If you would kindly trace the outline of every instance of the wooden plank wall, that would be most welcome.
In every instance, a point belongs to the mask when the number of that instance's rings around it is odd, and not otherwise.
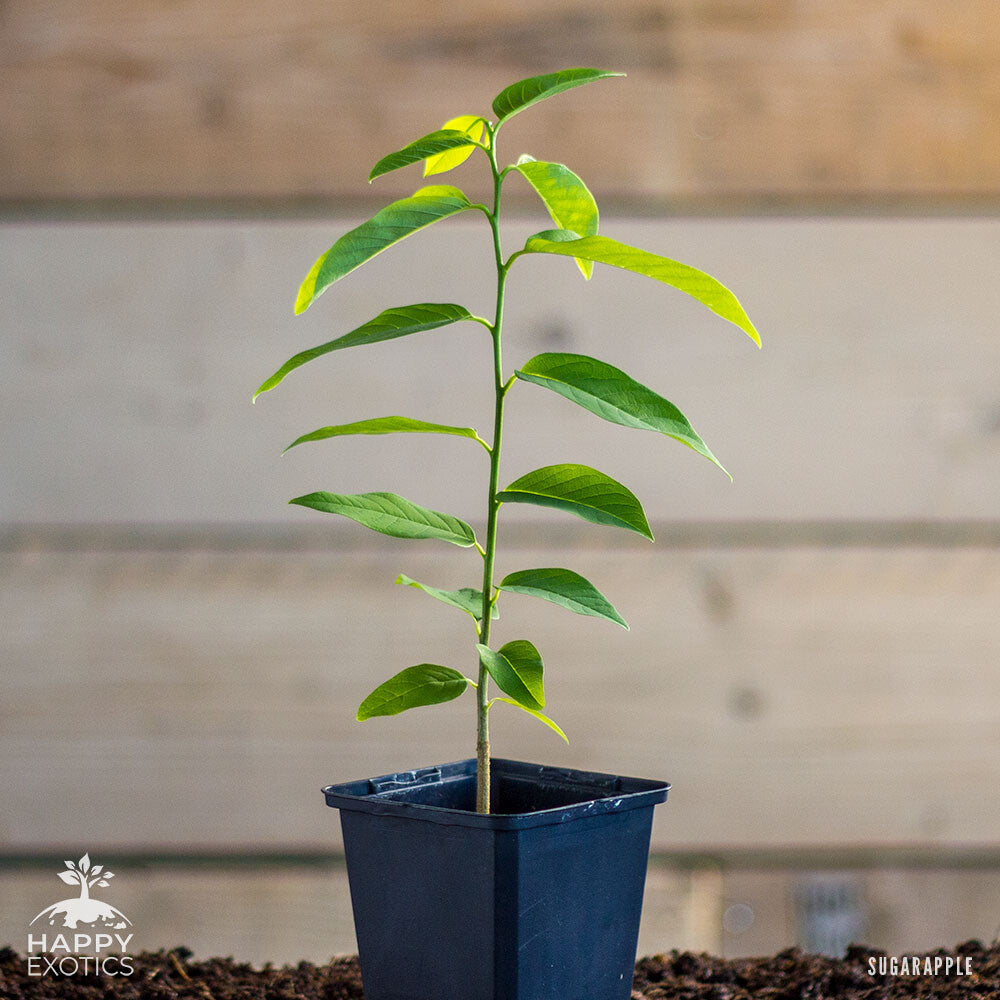
[[[375,4],[265,1],[248,6],[228,0],[37,2],[6,0],[0,14],[0,196],[5,202],[106,199],[247,199],[381,198],[413,186],[407,177],[387,177],[367,193],[364,174],[375,159],[459,112],[485,110],[499,88],[521,77],[575,64],[626,70],[631,76],[542,106],[508,130],[509,149],[569,161],[608,199],[635,203],[728,199],[738,205],[799,199],[996,198],[1000,176],[1000,11],[992,0],[877,2],[862,0],[634,0],[613,4],[564,0],[421,5],[395,0]]]
[[[313,866],[195,867],[123,864],[114,858],[117,880],[113,902],[135,925],[134,950],[185,945],[199,956],[226,955],[256,963],[295,963],[304,959],[323,963],[333,954],[355,954],[357,950],[346,869],[343,862]],[[663,950],[666,942],[679,947],[719,950],[721,943],[707,926],[696,898],[705,876],[654,865],[647,881],[638,951],[643,955]],[[23,949],[24,927],[53,891],[54,872],[28,869],[16,874],[0,871],[0,940]]]
[[[1000,621],[1000,418],[996,207],[1000,178],[1000,8],[994,1],[668,0],[347,4],[319,2],[1,0],[0,18],[0,456],[0,858],[84,846],[148,855],[335,852],[340,832],[317,792],[322,782],[466,755],[468,705],[357,726],[353,707],[373,682],[417,656],[464,663],[468,636],[446,611],[390,583],[399,569],[444,585],[469,582],[447,552],[395,545],[284,507],[285,498],[316,488],[397,490],[475,521],[483,497],[466,472],[482,459],[453,441],[353,443],[276,457],[291,437],[321,424],[399,410],[443,422],[490,421],[468,372],[485,360],[479,327],[440,331],[304,372],[251,409],[249,391],[285,357],[405,301],[442,299],[488,311],[489,249],[479,228],[455,219],[374,262],[294,323],[290,296],[314,257],[374,207],[419,185],[415,169],[364,184],[371,162],[455,113],[482,110],[507,82],[565,65],[600,65],[630,74],[540,105],[504,130],[504,151],[568,161],[598,195],[604,232],[716,272],[736,290],[765,335],[762,353],[681,297],[605,271],[586,289],[566,261],[512,275],[508,361],[547,349],[593,353],[645,378],[680,405],[737,477],[733,485],[680,448],[602,424],[527,386],[513,398],[504,473],[568,458],[603,466],[641,495],[659,536],[656,549],[550,518],[508,517],[509,566],[568,562],[603,586],[634,625],[630,634],[513,598],[504,609],[503,633],[536,635],[549,663],[551,709],[573,736],[568,748],[512,713],[494,723],[498,749],[514,756],[669,777],[676,785],[654,828],[654,849],[699,860],[689,871],[653,866],[641,950],[677,945],[739,953],[773,951],[796,940],[796,867],[863,867],[869,941],[897,951],[993,934],[1000,822]],[[128,905],[151,948],[180,942],[263,961],[352,948],[343,873],[329,903],[315,871],[175,869],[136,877]],[[0,939],[19,940],[43,879],[17,870],[0,875]],[[545,224],[525,189],[510,186],[510,245]],[[731,904],[753,909],[755,923],[736,933],[724,917]],[[453,175],[473,196],[484,188],[471,164]],[[375,608],[379,629],[359,630]]]
[[[631,634],[524,598],[506,600],[497,637],[535,636],[549,664],[550,708],[573,738],[569,748],[528,718],[496,717],[497,750],[517,757],[666,777],[677,786],[656,824],[656,848],[997,844],[1000,735],[997,369],[996,219],[724,219],[609,222],[624,239],[690,260],[729,278],[764,332],[764,350],[681,295],[608,268],[586,286],[570,262],[512,277],[508,365],[546,346],[601,356],[642,377],[680,404],[736,476],[732,485],[711,465],[673,442],[610,425],[531,385],[512,392],[503,476],[567,458],[597,465],[636,489],[655,526],[659,544],[506,507],[503,570],[567,562],[606,591],[633,625]],[[356,725],[355,704],[382,677],[421,659],[466,665],[471,635],[461,615],[391,583],[399,571],[444,587],[472,583],[475,553],[389,540],[284,503],[311,489],[391,489],[480,523],[482,455],[462,439],[322,443],[278,458],[282,445],[315,426],[393,412],[486,426],[478,386],[490,379],[479,326],[440,331],[325,358],[250,406],[251,389],[291,353],[334,336],[392,303],[457,296],[461,284],[485,288],[489,264],[482,227],[455,222],[395,248],[327,294],[303,319],[290,316],[290,299],[300,273],[352,219],[329,222],[28,224],[0,227],[0,320],[8,386],[0,398],[0,511],[8,527],[0,560],[0,786],[0,846],[36,851],[68,843],[128,849],[334,848],[336,820],[320,803],[320,784],[468,756],[468,703]],[[56,267],[61,278],[38,295],[36,276]],[[437,262],[462,249],[457,267],[444,272]]]
[[[301,318],[290,315],[295,289],[315,258],[360,217],[315,222],[8,225],[2,229],[1,318],[10,383],[3,395],[5,475],[0,482],[3,518],[17,523],[306,522],[309,515],[283,501],[319,488],[393,489],[430,506],[478,518],[483,455],[474,442],[441,438],[345,439],[279,453],[296,436],[324,425],[397,412],[449,424],[489,427],[489,340],[480,325],[462,324],[358,351],[341,352],[301,369],[251,407],[251,392],[290,355],[353,328],[387,307],[417,301],[458,301],[483,314],[491,309],[491,242],[484,220],[448,220],[394,247],[337,285]],[[654,521],[963,520],[995,518],[1000,479],[997,457],[1000,285],[995,281],[999,224],[994,219],[701,219],[646,221],[613,217],[604,223],[607,233],[725,276],[761,329],[764,349],[681,293],[609,267],[586,284],[570,261],[521,259],[511,271],[505,349],[508,367],[547,349],[592,354],[642,378],[681,408],[736,478],[732,484],[713,466],[676,444],[600,421],[536,386],[520,385],[512,392],[503,471],[510,479],[537,466],[568,460],[597,463],[636,492]],[[508,250],[544,223],[540,217],[505,230]],[[38,276],[55,268],[59,278],[38,293]],[[427,478],[427,462],[451,474]]]
[[[333,954],[353,954],[356,946],[345,865],[341,862],[307,865],[232,864],[187,866],[162,861],[140,862],[102,852],[100,861],[113,863],[117,877],[111,900],[133,922],[135,949],[171,948],[183,943],[199,957],[226,955],[258,964],[326,960]],[[803,940],[795,902],[803,885],[816,878],[814,870],[799,871],[793,862],[781,869],[698,867],[689,869],[663,859],[652,859],[646,883],[637,954],[651,955],[673,948],[731,956],[773,954]],[[857,927],[860,939],[891,954],[913,954],[976,937],[986,941],[995,936],[1000,872],[953,869],[944,866],[936,870],[882,867],[826,877],[857,888],[862,901]],[[26,924],[59,889],[55,883],[60,861],[41,867],[22,865],[19,870],[0,870],[0,940],[23,950]]]
[[[511,356],[543,346],[597,354],[652,379],[684,408],[738,476],[735,488],[686,455],[648,461],[644,445],[526,389],[511,422],[511,471],[566,457],[596,457],[641,494],[669,542],[626,568],[614,546],[543,519],[518,535],[522,558],[553,560],[567,543],[642,624],[630,638],[596,631],[577,685],[553,675],[575,743],[568,752],[511,722],[525,751],[587,765],[667,772],[692,804],[660,827],[658,843],[995,840],[996,813],[971,787],[996,776],[995,658],[997,442],[996,222],[989,219],[640,219],[610,215],[606,231],[719,272],[736,288],[766,335],[762,354],[679,298],[607,272],[584,294],[564,261],[518,276],[509,334]],[[289,294],[314,256],[359,216],[328,223],[5,225],[0,236],[5,363],[2,517],[12,528],[4,552],[4,774],[12,793],[0,826],[7,847],[59,843],[68,828],[110,844],[328,843],[329,831],[306,803],[316,781],[398,764],[394,738],[344,722],[372,676],[351,626],[368,602],[393,608],[376,652],[384,673],[419,622],[418,604],[385,586],[399,567],[446,576],[446,564],[422,550],[403,566],[383,545],[278,529],[303,522],[279,501],[334,479],[343,490],[389,486],[473,517],[480,498],[469,477],[424,483],[425,467],[453,461],[453,443],[358,445],[273,460],[294,433],[371,408],[395,410],[409,376],[430,388],[416,403],[428,419],[489,418],[454,358],[474,334],[451,330],[338,366],[297,379],[250,411],[248,391],[289,353],[411,297],[450,299],[467,282],[486,287],[486,245],[444,271],[438,262],[481,235],[459,221],[401,249],[294,325],[288,319]],[[367,163],[452,112],[482,105],[510,79],[562,64],[624,67],[631,76],[544,105],[509,129],[512,143],[573,162],[611,203],[794,205],[801,199],[906,197],[917,207],[997,194],[1000,16],[994,3],[657,2],[620,6],[574,3],[443,6],[380,5],[179,3],[43,5],[7,0],[0,39],[0,195],[8,205],[164,203],[379,199],[414,186],[410,175],[362,184]],[[197,761],[210,763],[207,799],[195,808],[158,807],[163,789]],[[778,525],[763,545],[697,532],[703,520]],[[848,545],[798,544],[800,521],[847,523]],[[462,754],[407,720],[399,731],[423,760]],[[87,793],[95,767],[135,812],[125,819]],[[253,543],[200,530],[164,534],[157,524],[250,524]],[[289,801],[273,815],[234,778],[253,776]],[[580,624],[543,618],[563,659]],[[929,775],[953,791],[930,802],[917,794]],[[636,665],[621,681],[606,666],[624,654]],[[363,570],[360,588],[339,574],[345,562]],[[61,792],[38,799],[39,771]],[[426,637],[459,655],[435,623]],[[302,786],[281,786],[301,757]],[[754,783],[734,760],[764,765]],[[38,274],[60,275],[40,296]],[[152,525],[136,539],[118,525]],[[104,527],[63,534],[60,524]],[[513,241],[537,227],[516,223]]]
[[[997,673],[1000,560],[996,549],[663,548],[643,554],[590,549],[580,537],[568,555],[573,567],[610,593],[633,625],[632,635],[525,600],[506,602],[504,639],[532,635],[548,661],[549,710],[571,736],[570,746],[514,710],[493,715],[495,753],[556,764],[668,778],[676,787],[657,819],[653,843],[658,850],[845,845],[995,844],[1000,816],[994,789],[1000,774],[1000,678]],[[469,630],[420,595],[391,586],[400,567],[418,579],[449,586],[456,570],[446,554],[382,550],[219,553],[196,546],[189,552],[49,553],[27,548],[0,558],[5,663],[0,778],[5,794],[0,838],[7,849],[51,850],[67,842],[119,849],[152,844],[174,850],[263,846],[328,850],[339,844],[339,826],[318,792],[321,785],[471,756],[472,700],[389,719],[356,724],[353,710],[375,683],[413,661],[468,666]],[[559,564],[567,555],[541,540],[506,552],[505,567]]]

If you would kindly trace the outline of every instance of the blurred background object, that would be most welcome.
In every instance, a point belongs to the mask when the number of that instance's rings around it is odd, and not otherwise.
[[[623,431],[523,385],[511,396],[503,476],[558,460],[592,463],[628,484],[645,503],[656,546],[560,518],[505,511],[506,571],[563,560],[604,590],[633,626],[629,634],[511,596],[504,608],[504,639],[531,633],[546,656],[550,705],[572,744],[514,713],[493,723],[499,755],[671,779],[676,787],[657,818],[640,951],[695,947],[735,956],[794,945],[836,953],[852,938],[899,952],[995,936],[1000,926],[1000,516],[1000,282],[1000,8],[980,2],[894,4],[789,0],[447,5],[307,3],[26,3],[0,5],[0,357],[8,377],[0,402],[0,939],[21,945],[27,923],[49,899],[62,858],[88,851],[118,871],[114,903],[132,918],[140,948],[176,945],[260,961],[318,959],[354,948],[336,814],[322,806],[321,784],[470,756],[474,716],[463,702],[356,725],[354,708],[372,685],[418,658],[461,666],[472,648],[461,620],[392,581],[400,571],[445,587],[467,585],[476,563],[426,543],[409,546],[283,503],[304,491],[390,489],[480,523],[479,453],[450,439],[333,441],[278,456],[295,436],[324,424],[392,413],[487,427],[488,354],[479,328],[454,328],[317,362],[250,407],[252,390],[289,355],[351,329],[390,305],[439,300],[489,308],[491,252],[483,225],[451,219],[378,257],[296,320],[291,307],[300,277],[338,235],[420,183],[416,168],[364,183],[372,162],[456,114],[481,111],[513,79],[588,64],[629,73],[544,103],[503,130],[504,159],[526,152],[567,163],[587,180],[602,207],[602,232],[714,272],[737,292],[764,337],[762,353],[683,296],[606,268],[587,287],[568,260],[512,272],[505,352],[509,364],[544,349],[592,354],[639,375],[681,407],[736,480],[669,441]],[[508,247],[549,223],[528,189],[510,181]],[[447,178],[478,195],[485,181],[475,158]]]

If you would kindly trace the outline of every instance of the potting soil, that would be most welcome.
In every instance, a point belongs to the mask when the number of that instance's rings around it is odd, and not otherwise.
[[[938,998],[942,1000],[1000,1000],[1000,945],[969,941],[955,948],[916,955],[887,956],[884,952],[853,945],[842,960],[804,953],[794,947],[771,957],[726,959],[688,952],[673,952],[641,959],[637,964],[631,1000],[820,1000],[839,997],[854,1000],[893,1000],[905,998]],[[4,1000],[271,1000],[363,1000],[360,970],[355,957],[337,958],[320,965],[304,962],[291,966],[259,968],[223,957],[196,961],[186,948],[138,954],[132,976],[56,975],[28,976],[26,959],[10,948],[0,948],[0,997]]]

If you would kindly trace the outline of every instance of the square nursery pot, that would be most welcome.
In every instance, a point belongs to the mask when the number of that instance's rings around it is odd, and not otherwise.
[[[476,760],[454,763],[323,788],[327,804],[340,810],[351,896],[366,1000],[628,1000],[631,989],[654,805],[667,799],[669,783],[496,759],[491,762],[492,814],[475,814]]]

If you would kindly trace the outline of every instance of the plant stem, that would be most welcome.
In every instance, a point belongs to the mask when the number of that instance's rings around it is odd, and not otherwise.
[[[497,499],[504,402],[507,389],[503,381],[501,339],[506,273],[502,255],[499,228],[499,218],[502,178],[497,166],[494,131],[488,126],[490,142],[488,151],[494,180],[494,199],[492,212],[488,216],[493,236],[497,276],[495,317],[492,327],[494,366],[495,404],[494,431],[491,455],[486,544],[484,558],[482,621],[479,640],[484,646],[489,644],[493,603],[493,579],[497,532],[497,518],[499,506]],[[477,813],[490,813],[490,752],[488,722],[488,672],[480,662],[477,692]]]

